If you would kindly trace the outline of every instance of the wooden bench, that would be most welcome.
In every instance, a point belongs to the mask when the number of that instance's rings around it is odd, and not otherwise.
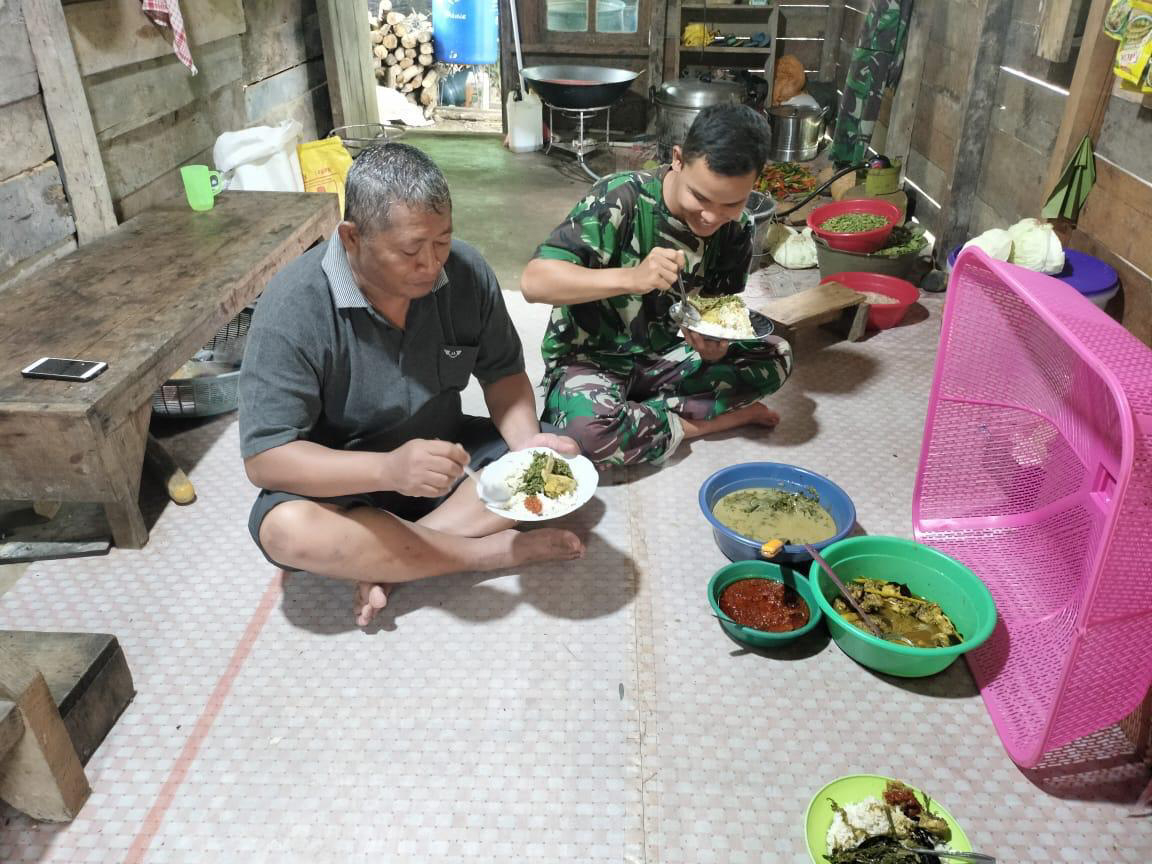
[[[142,214],[0,294],[0,499],[102,503],[117,546],[140,549],[149,534],[137,502],[153,393],[227,322],[260,294],[274,272],[332,232],[340,218],[335,195],[297,193],[224,192],[211,212],[192,212],[182,200]],[[108,370],[85,384],[23,378],[19,370],[43,356],[107,361]]]

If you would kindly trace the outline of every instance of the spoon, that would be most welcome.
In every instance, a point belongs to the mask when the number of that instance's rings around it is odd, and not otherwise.
[[[469,466],[464,466],[464,472],[475,482],[479,496],[486,502],[498,507],[506,507],[512,496],[512,492],[505,483],[491,483],[484,480],[481,472],[477,472]]]
[[[841,594],[848,602],[874,636],[883,640],[913,645],[911,641],[904,637],[884,635],[846,588],[842,581],[816,549],[809,544],[801,544],[806,551],[821,567],[827,573],[839,590]]]
[[[684,326],[693,327],[699,324],[701,320],[698,310],[689,302],[681,274],[678,270],[677,276],[680,298],[680,323]]]
[[[933,856],[939,859],[951,859],[978,862],[986,862],[986,864],[993,864],[997,860],[992,856],[980,853],[970,852],[953,852],[903,845],[903,848],[914,853]]]

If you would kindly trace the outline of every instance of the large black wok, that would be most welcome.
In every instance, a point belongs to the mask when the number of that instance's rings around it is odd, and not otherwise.
[[[544,103],[556,109],[573,110],[606,108],[611,106],[623,96],[639,73],[621,69],[579,65],[544,65],[522,69],[522,75],[525,81],[538,95]]]

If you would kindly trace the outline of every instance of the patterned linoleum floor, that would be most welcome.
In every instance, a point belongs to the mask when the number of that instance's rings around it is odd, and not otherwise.
[[[695,442],[662,470],[638,469],[601,491],[570,523],[587,535],[589,555],[581,562],[482,577],[466,574],[401,588],[370,632],[353,627],[349,589],[301,574],[281,585],[249,540],[244,523],[253,493],[242,474],[234,416],[170,435],[170,447],[190,469],[200,497],[190,508],[162,507],[146,550],[34,565],[0,601],[0,627],[113,632],[122,642],[139,690],[136,699],[88,766],[94,796],[71,826],[37,825],[10,811],[0,811],[0,861],[91,862],[669,862],[804,862],[803,813],[811,794],[840,774],[870,772],[901,776],[939,798],[965,826],[975,845],[1007,862],[1145,862],[1152,859],[1152,820],[1128,818],[1128,807],[1092,798],[1132,796],[1147,778],[1122,767],[1085,782],[1026,776],[1007,759],[963,663],[933,679],[900,682],[871,675],[818,635],[771,656],[745,652],[721,633],[704,598],[706,579],[724,562],[695,503],[698,486],[712,471],[736,461],[773,460],[799,464],[829,475],[855,498],[863,531],[910,536],[910,504],[938,326],[939,298],[927,298],[904,326],[852,345],[818,332],[798,341],[798,374],[775,401],[785,418],[779,430]],[[509,294],[533,367],[544,313]]]

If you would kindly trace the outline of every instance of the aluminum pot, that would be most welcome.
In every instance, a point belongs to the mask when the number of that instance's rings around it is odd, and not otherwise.
[[[670,162],[673,147],[682,144],[692,124],[702,109],[714,105],[728,103],[739,104],[744,101],[746,94],[745,87],[735,82],[723,81],[706,82],[694,79],[681,79],[662,83],[652,96],[657,112],[658,156],[661,162]]]
[[[794,161],[810,161],[818,155],[819,143],[824,131],[826,109],[818,107],[779,105],[769,109],[769,117],[773,133],[773,142],[770,159],[780,162]]]

